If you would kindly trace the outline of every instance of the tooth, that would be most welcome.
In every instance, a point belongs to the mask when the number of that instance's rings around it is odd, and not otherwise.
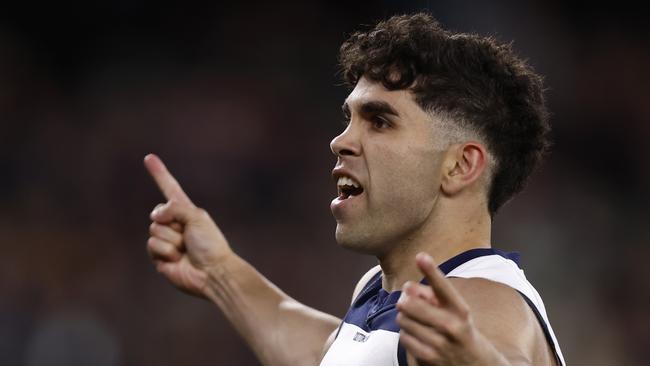
[[[358,188],[360,187],[359,183],[352,179],[352,178],[346,176],[342,176],[338,178],[337,185],[340,186],[352,186],[356,188]]]

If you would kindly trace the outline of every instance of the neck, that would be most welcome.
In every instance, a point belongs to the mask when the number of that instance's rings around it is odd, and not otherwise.
[[[491,221],[489,215],[483,210],[478,210],[473,215],[462,209],[458,214],[446,212],[443,216],[434,214],[425,223],[414,232],[395,243],[391,245],[391,250],[378,257],[383,274],[383,288],[390,292],[400,290],[406,281],[419,281],[424,277],[415,264],[415,255],[420,252],[425,252],[432,256],[435,262],[439,264],[465,251],[475,248],[489,248],[491,240]]]

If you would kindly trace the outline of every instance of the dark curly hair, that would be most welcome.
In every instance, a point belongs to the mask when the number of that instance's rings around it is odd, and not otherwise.
[[[522,190],[528,177],[540,163],[550,147],[548,113],[545,104],[542,78],[514,53],[510,44],[500,44],[494,38],[447,31],[429,14],[419,14],[395,16],[379,23],[371,30],[353,33],[341,46],[339,59],[346,84],[353,88],[362,76],[382,84],[389,90],[408,89],[412,92],[418,105],[426,111],[442,113],[451,117],[457,123],[482,137],[495,161],[488,196],[488,209],[491,216],[514,195]]]

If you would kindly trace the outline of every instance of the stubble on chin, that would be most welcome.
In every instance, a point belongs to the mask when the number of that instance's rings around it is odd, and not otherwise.
[[[337,224],[335,236],[338,245],[344,248],[361,254],[376,255],[379,249],[380,244],[376,243],[371,233],[359,227],[344,227],[340,224]]]
[[[337,223],[335,238],[339,246],[348,249],[355,251],[364,246],[364,242],[363,235],[361,235],[352,228],[343,224]]]

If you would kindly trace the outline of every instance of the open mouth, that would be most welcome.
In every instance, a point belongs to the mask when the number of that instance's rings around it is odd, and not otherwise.
[[[338,191],[339,199],[344,200],[362,194],[364,190],[362,186],[352,178],[345,176],[340,176],[337,181],[337,187]]]

